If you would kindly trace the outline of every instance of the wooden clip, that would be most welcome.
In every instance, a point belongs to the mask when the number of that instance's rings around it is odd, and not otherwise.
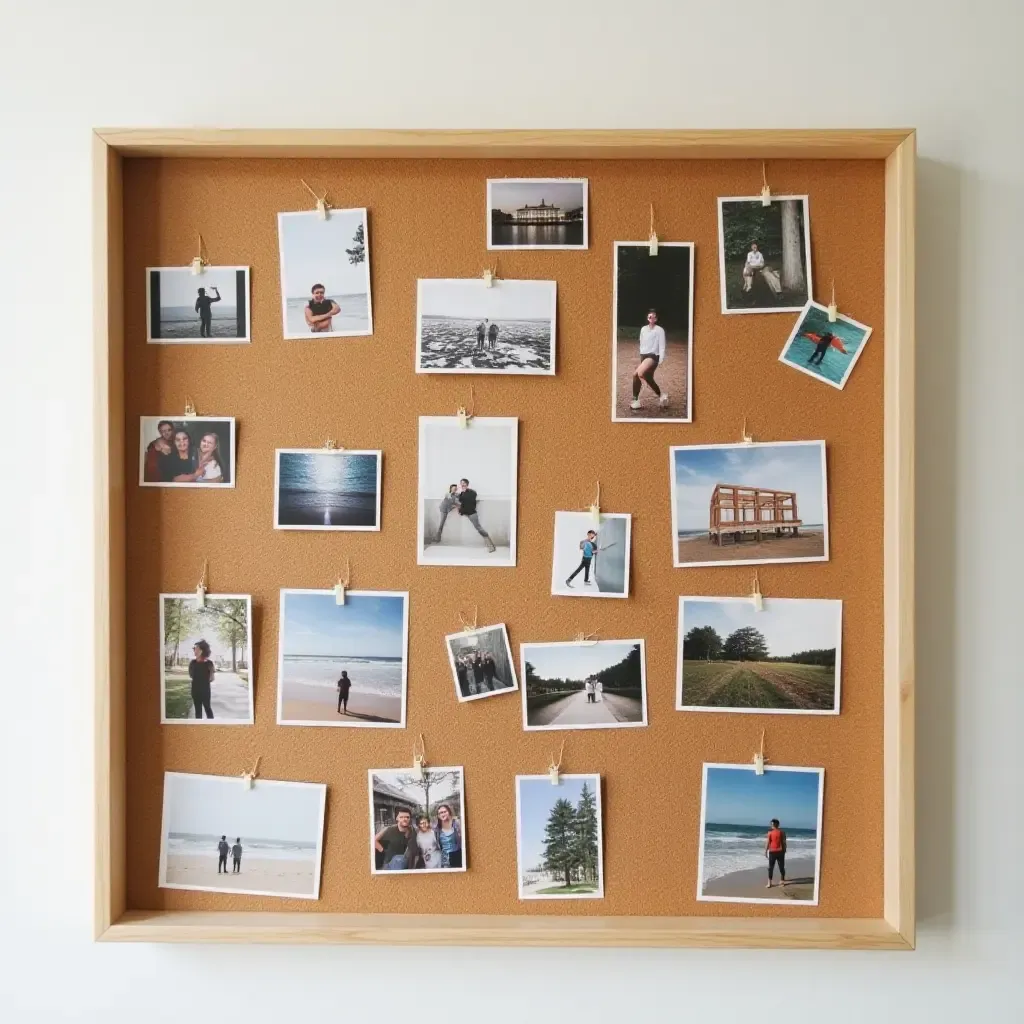
[[[469,421],[474,416],[475,398],[472,384],[470,384],[470,405],[468,409],[466,406],[459,406],[456,411],[459,427],[462,429],[468,429]]]
[[[764,753],[764,730],[762,730],[761,736],[760,751],[754,753],[752,760],[756,775],[763,776],[765,771],[765,764],[768,759]]]
[[[193,418],[197,416],[197,411],[191,397],[187,397],[183,414],[184,418]]]
[[[201,275],[208,261],[202,256],[203,246],[202,237],[200,233],[198,236],[198,251],[196,256],[191,260],[189,265],[191,274],[195,276]]]
[[[471,623],[463,616],[461,610],[459,613],[460,622],[465,632],[472,632],[477,630],[478,614],[478,606],[474,606],[474,611],[473,618]]]
[[[344,578],[339,577],[333,589],[335,594],[336,604],[340,606],[346,604],[346,589],[349,585],[350,579],[350,565],[348,557],[346,560],[346,574]]]
[[[425,746],[422,733],[420,734],[417,743],[414,743],[413,756],[413,770],[418,780],[422,781],[424,777],[424,768],[426,764],[425,751]]]
[[[747,432],[747,422],[746,417],[744,417],[741,438],[743,444],[754,444],[754,438]]]
[[[754,606],[755,611],[759,612],[763,611],[763,597],[760,589],[758,572],[755,570],[753,576],[752,589],[750,598]]]
[[[772,199],[771,192],[766,177],[765,164],[762,160],[762,176],[763,182],[761,192],[761,200],[762,206],[766,207],[771,205]]]
[[[827,307],[828,323],[833,323],[837,322],[838,312],[835,296],[835,283],[833,278],[831,292],[831,300]]]
[[[495,280],[497,279],[497,268],[496,264],[493,268],[489,267],[485,268],[482,273],[482,277],[486,288],[492,288]]]
[[[598,480],[596,495],[592,503],[589,508],[589,512],[594,523],[599,525],[601,521],[600,496],[600,483]]]
[[[202,609],[205,608],[207,587],[206,585],[208,561],[204,559],[203,567],[201,577],[196,588],[196,600],[198,608]]]
[[[573,642],[584,645],[591,646],[597,645],[598,641],[592,638],[596,636],[599,631],[596,630],[586,635],[583,631],[579,631],[575,636]]]
[[[556,786],[560,784],[560,771],[565,744],[565,739],[563,738],[559,751],[557,761],[553,758],[549,765],[548,773],[551,784]]]
[[[242,772],[241,777],[245,783],[247,789],[251,790],[253,787],[254,781],[257,775],[260,760],[260,756],[257,756],[256,760],[250,772]]]
[[[330,204],[327,200],[327,195],[326,190],[321,197],[301,178],[299,179],[302,184],[315,200],[316,206],[316,210],[321,220],[327,220],[329,215]]]
[[[650,220],[649,243],[649,256],[656,256],[658,253],[659,240],[655,230],[654,222],[653,202],[650,206]]]

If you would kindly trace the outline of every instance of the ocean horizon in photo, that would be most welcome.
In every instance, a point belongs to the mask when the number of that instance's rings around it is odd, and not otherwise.
[[[766,868],[767,862],[764,852],[767,833],[770,827],[767,823],[762,826],[719,823],[705,823],[702,883],[737,872],[753,869]],[[815,829],[789,828],[783,823],[782,827],[787,836],[787,858],[792,861],[799,857],[815,859],[818,835]]]
[[[243,863],[249,858],[258,858],[262,860],[306,860],[315,858],[317,847],[316,842],[297,842],[247,837],[243,835],[241,839],[243,850]],[[167,851],[169,855],[174,854],[197,857],[206,856],[216,861],[221,834],[201,834],[168,832]],[[228,834],[227,840],[232,845],[236,837]]]
[[[280,452],[279,460],[278,526],[371,527],[377,525],[377,488],[378,456],[374,454],[320,453],[315,452]]]
[[[193,306],[160,307],[159,316],[159,339],[163,339],[200,337],[200,319]],[[244,324],[239,332],[237,307],[218,303],[212,306],[211,326],[212,338],[236,338],[244,334]]]
[[[369,332],[370,327],[369,312],[369,296],[367,292],[325,296],[340,306],[340,313],[334,316],[329,334],[333,332]],[[288,297],[286,303],[287,311],[285,329],[285,334],[305,336],[316,338],[318,332],[313,332],[305,321],[305,310],[310,300],[310,295],[300,297]]]
[[[281,684],[298,684],[334,690],[343,669],[347,671],[351,680],[353,693],[360,691],[381,696],[400,699],[402,695],[402,679],[403,657],[360,657],[287,654],[283,658]]]

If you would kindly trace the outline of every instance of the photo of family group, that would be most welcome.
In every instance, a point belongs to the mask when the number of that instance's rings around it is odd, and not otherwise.
[[[369,244],[366,208],[350,209],[330,209],[326,218],[321,218],[316,210],[278,213],[283,331],[285,340],[373,335]]]
[[[250,342],[249,267],[203,267],[201,274],[194,274],[190,267],[147,268],[147,342],[167,344],[202,343],[245,343]]]
[[[504,623],[470,630],[446,636],[446,646],[456,688],[457,700],[464,702],[516,690],[518,686],[506,629]]]
[[[165,772],[158,884],[160,888],[319,899],[327,785],[255,779],[250,783],[238,777]]]
[[[438,872],[465,871],[467,867],[463,767],[430,767],[420,773],[413,769],[373,769],[369,770],[370,826],[371,845],[370,858],[371,873],[378,874],[400,871]]]
[[[598,523],[590,512],[556,511],[555,518],[551,593],[555,596],[610,598],[627,598],[629,594],[629,577],[631,518],[630,514],[600,513]]]
[[[795,902],[816,907],[819,895],[824,768],[765,766],[764,775],[758,775],[752,765],[705,764],[703,770],[697,897],[698,901],[789,905]]]
[[[519,898],[525,900],[602,898],[604,894],[603,858],[603,839],[600,774],[561,774],[556,786],[548,775],[516,776],[518,880]]]
[[[418,564],[433,565],[515,566],[518,438],[518,419],[513,417],[470,417],[466,427],[461,427],[457,417],[419,417]]]
[[[523,685],[523,726],[525,730],[593,729],[646,726],[646,683],[645,644],[643,640],[580,641],[520,644]]]
[[[793,368],[817,378],[838,389],[843,389],[871,334],[871,328],[838,312],[835,322],[829,322],[827,305],[809,301],[782,350],[779,359]]]
[[[325,448],[321,449],[276,449],[274,525],[276,529],[291,530],[380,531],[381,470],[382,454],[379,450],[369,451]]]
[[[614,422],[692,422],[692,335],[694,283],[694,245],[690,242],[659,242],[656,256],[650,253],[650,242],[614,242],[612,417]]]
[[[588,179],[558,178],[505,178],[487,180],[487,249],[588,249]]]
[[[231,417],[176,417],[142,416],[140,420],[140,486],[159,487],[234,487],[235,420]]]
[[[470,279],[420,279],[417,285],[417,350],[416,371],[422,373],[533,374],[555,374],[556,281],[492,279],[490,285],[480,278]]]
[[[201,607],[194,594],[159,594],[161,650],[161,722],[165,724],[186,723],[253,724],[253,667],[251,636],[251,598],[248,594],[206,595]]]
[[[724,563],[747,565],[777,562],[828,561],[828,520],[825,441],[790,441],[782,442],[684,446],[670,447],[670,456],[674,567],[716,566]]]
[[[280,726],[405,727],[407,680],[408,594],[404,592],[374,591],[346,591],[341,605],[333,590],[285,589],[281,591],[278,666],[277,721]]]
[[[812,294],[811,261],[808,197],[804,195],[771,196],[771,201],[766,207],[760,197],[719,197],[719,247],[722,313],[800,312]]]
[[[740,597],[679,597],[679,641],[677,671],[677,710],[804,714],[839,714],[841,669],[842,600],[769,598],[758,611],[751,599]]]

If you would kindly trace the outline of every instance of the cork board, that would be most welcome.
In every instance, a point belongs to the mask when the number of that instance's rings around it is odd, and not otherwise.
[[[774,191],[809,194],[816,298],[835,275],[840,309],[875,330],[843,393],[777,362],[796,314],[722,316],[719,310],[716,197],[757,193],[762,167],[753,161],[144,159],[126,161],[124,173],[126,475],[136,479],[138,416],[179,411],[190,396],[203,414],[237,416],[237,487],[221,491],[127,488],[127,896],[132,909],[599,915],[879,917],[882,912],[883,263],[884,167],[882,160],[773,161],[769,169]],[[828,445],[830,562],[762,566],[759,580],[766,596],[843,598],[842,712],[837,718],[684,713],[674,711],[677,595],[737,595],[750,590],[748,567],[671,568],[668,445],[737,442],[744,418],[756,440],[825,439]],[[496,255],[485,251],[485,179],[508,176],[586,176],[591,184],[589,251],[498,253],[499,275],[558,281],[558,373],[553,378],[473,377],[477,413],[519,417],[518,565],[513,569],[416,566],[417,416],[450,414],[469,399],[469,378],[414,374],[416,278],[476,276]],[[647,648],[648,728],[567,733],[564,770],[603,776],[605,899],[523,904],[516,899],[515,774],[544,771],[563,734],[522,732],[519,695],[461,704],[455,698],[443,638],[476,603],[481,624],[504,621],[513,642],[565,640],[584,628],[607,638],[644,636]],[[238,774],[258,755],[266,778],[327,782],[330,789],[319,902],[161,890],[156,887],[163,771]],[[288,729],[275,725],[278,589],[329,586],[349,558],[354,588],[410,591],[408,726],[406,730]],[[695,899],[702,762],[748,762],[764,728],[771,763],[826,768],[820,901],[815,908],[700,903]],[[607,401],[611,368],[612,242],[644,238],[653,201],[661,239],[695,242],[693,424],[612,424]],[[235,729],[161,727],[157,593],[193,590],[205,558],[210,561],[210,592],[251,593],[254,608],[255,726]],[[369,208],[374,337],[285,343],[281,331],[276,213],[310,206],[299,177],[327,190],[334,204]],[[408,878],[369,876],[366,768],[408,765],[419,732],[431,763],[465,765],[469,869],[464,875]],[[328,435],[347,447],[384,450],[382,531],[362,534],[278,533],[272,527],[274,448],[316,446]],[[199,231],[214,264],[251,266],[253,343],[248,346],[146,346],[145,267],[183,265],[193,256]],[[586,505],[599,478],[604,508],[633,515],[631,598],[618,603],[549,598],[554,511]]]

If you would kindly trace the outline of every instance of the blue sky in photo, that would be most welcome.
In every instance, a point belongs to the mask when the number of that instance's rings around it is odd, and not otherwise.
[[[284,656],[304,655],[401,658],[404,654],[403,629],[405,596],[354,596],[348,592],[344,605],[337,605],[334,592],[324,593],[286,593],[284,601],[282,639]]]
[[[551,811],[558,799],[566,799],[574,806],[578,803],[585,781],[592,793],[596,793],[598,777],[593,775],[571,778],[562,775],[558,786],[552,785],[548,775],[539,777],[519,780],[520,838],[522,857],[521,868],[530,869],[539,866],[543,862],[545,828]]]
[[[765,774],[759,777],[752,768],[729,768],[707,767],[705,823],[769,827],[772,818],[778,818],[782,827],[817,830],[818,793],[821,777],[817,772],[766,769]]]
[[[696,627],[710,626],[716,630],[723,640],[738,628],[753,626],[764,636],[771,657],[785,657],[802,651],[838,647],[840,628],[841,602],[833,600],[795,599],[764,599],[762,611],[757,611],[752,601],[746,600],[687,599],[683,604],[683,635]]]

